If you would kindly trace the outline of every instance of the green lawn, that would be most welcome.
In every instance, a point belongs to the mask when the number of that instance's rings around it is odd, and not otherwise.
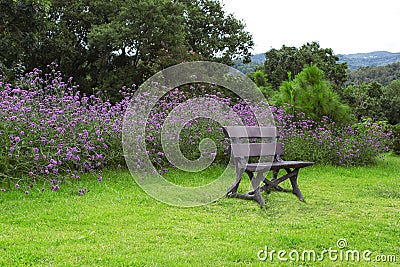
[[[136,184],[128,171],[109,171],[104,173],[102,182],[84,177],[79,185],[63,185],[58,192],[31,190],[28,196],[21,190],[9,190],[0,194],[0,266],[266,266],[271,265],[316,266],[395,266],[396,263],[374,262],[376,255],[391,261],[396,256],[397,266],[400,262],[400,157],[388,156],[384,162],[380,162],[377,166],[361,168],[343,168],[327,166],[314,166],[303,169],[299,176],[299,185],[307,203],[299,202],[294,194],[275,192],[265,196],[267,208],[261,210],[256,202],[223,198],[216,202],[205,206],[190,208],[173,207],[159,202],[144,193]],[[267,247],[269,252],[283,250],[295,257],[294,252],[315,251],[318,255],[329,248],[345,253],[349,250],[370,251],[371,262],[347,260],[330,260],[327,253],[323,262],[311,260],[280,262],[276,253],[262,262],[256,255]],[[176,171],[168,174],[170,180],[177,181],[183,174]],[[344,237],[348,245],[339,251],[336,242]],[[77,195],[78,188],[88,187],[89,192],[82,196]],[[205,178],[221,170],[215,168],[203,174]],[[185,180],[196,176],[185,175]]]

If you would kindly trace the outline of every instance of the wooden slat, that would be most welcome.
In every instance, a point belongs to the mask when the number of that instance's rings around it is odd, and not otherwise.
[[[301,168],[309,166],[314,165],[314,162],[300,161],[283,161],[281,162],[274,162],[271,166],[271,170],[277,170],[289,168]]]
[[[223,127],[225,131],[230,138],[262,138],[275,137],[278,135],[277,128],[275,127],[269,127],[249,126],[225,126]]]
[[[271,156],[275,155],[276,145],[276,143],[244,143],[240,144],[231,144],[231,150],[233,154],[234,157],[242,157]]]

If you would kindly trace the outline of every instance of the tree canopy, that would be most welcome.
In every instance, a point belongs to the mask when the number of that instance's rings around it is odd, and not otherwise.
[[[388,86],[392,81],[400,79],[400,62],[397,62],[383,66],[372,66],[362,67],[356,70],[348,70],[348,80],[347,84],[352,85],[352,84],[369,83],[374,81],[378,82],[384,86]]]
[[[328,48],[321,48],[318,42],[312,42],[305,44],[300,48],[284,46],[280,49],[272,49],[266,52],[266,59],[263,66],[261,68],[267,75],[268,82],[276,89],[278,89],[281,83],[286,80],[289,72],[294,76],[301,72],[305,66],[309,66],[314,64],[325,73],[326,80],[330,81],[335,91],[340,91],[340,89],[347,79],[346,71],[347,67],[347,63],[336,63],[340,59],[334,55],[332,49]]]
[[[216,61],[232,65],[235,59],[250,60],[250,50],[253,46],[252,36],[244,30],[245,24],[230,14],[226,14],[220,0],[110,0],[30,1],[0,0],[0,14],[2,22],[0,26],[0,73],[11,77],[36,67],[43,68],[52,62],[57,63],[64,74],[73,77],[85,92],[93,88],[118,90],[122,85],[139,84],[156,72],[164,68],[178,63],[195,59]]]
[[[315,65],[311,65],[296,75],[294,79],[291,78],[291,74],[289,74],[289,80],[282,83],[280,87],[280,93],[278,103],[282,104],[287,103],[291,113],[295,115],[300,112],[303,112],[313,118],[319,118],[326,116],[338,122],[346,122],[349,118],[349,107],[341,103],[339,95],[333,91],[329,81],[324,78],[324,72]]]
[[[389,123],[394,125],[395,124],[400,124],[400,80],[395,80],[383,91],[382,100],[382,106],[383,112],[387,118]]]

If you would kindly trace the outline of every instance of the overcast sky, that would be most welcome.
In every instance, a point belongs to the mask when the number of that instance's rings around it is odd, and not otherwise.
[[[252,34],[255,45],[254,53],[262,53],[274,48],[279,49],[283,45],[299,47],[307,42],[318,41],[322,48],[332,48],[335,54],[346,54],[379,51],[400,52],[400,0],[285,0],[221,0],[225,6],[225,10],[229,13],[233,13],[235,17],[244,21],[246,25],[246,30]]]

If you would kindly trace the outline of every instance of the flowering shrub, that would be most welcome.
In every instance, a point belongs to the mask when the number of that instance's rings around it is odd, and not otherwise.
[[[172,90],[165,94],[160,100],[154,99],[150,96],[135,96],[135,106],[130,109],[137,112],[129,118],[136,119],[136,114],[141,117],[141,109],[156,104],[151,111],[145,125],[145,130],[146,151],[153,165],[160,172],[167,172],[169,167],[175,167],[169,161],[163,148],[161,134],[163,130],[172,131],[174,130],[179,132],[179,136],[170,136],[169,143],[179,143],[179,149],[185,158],[192,161],[198,159],[202,154],[199,148],[200,142],[206,138],[213,140],[216,150],[208,155],[215,158],[215,162],[219,164],[226,164],[229,160],[228,153],[229,141],[224,135],[221,125],[214,120],[210,119],[216,115],[220,120],[232,123],[238,123],[241,121],[254,124],[254,120],[249,109],[242,103],[238,103],[238,100],[233,101],[228,97],[224,96],[215,86],[211,85],[209,87],[199,84],[195,84],[190,86]],[[139,158],[131,163],[139,168],[141,163],[146,159]],[[232,117],[226,110],[228,109],[239,111],[236,118]],[[128,126],[128,131],[135,136],[140,135],[140,133],[132,133],[132,129]],[[145,119],[140,117],[136,123],[143,123]],[[133,140],[127,140],[129,146],[136,142]],[[136,150],[141,150],[141,147],[137,147]],[[129,153],[135,153],[133,150]]]
[[[124,109],[124,100],[114,105],[102,100],[96,95],[88,96],[80,94],[77,86],[70,85],[70,79],[66,82],[61,78],[61,73],[55,70],[56,65],[51,65],[52,71],[48,74],[36,69],[22,77],[13,85],[0,81],[0,92],[1,96],[0,111],[1,120],[0,127],[0,173],[2,178],[18,180],[24,178],[28,181],[34,182],[39,178],[45,178],[49,181],[52,190],[58,190],[60,182],[67,178],[79,178],[80,174],[87,172],[101,171],[102,166],[117,164],[123,161],[120,142],[122,121]]]
[[[370,119],[366,119],[361,122],[354,125],[345,127],[336,125],[336,123],[324,117],[319,121],[310,120],[304,113],[300,113],[295,117],[289,114],[285,114],[284,110],[273,107],[277,122],[281,135],[280,140],[284,143],[286,158],[296,160],[308,160],[317,162],[323,164],[329,164],[345,166],[357,166],[373,164],[380,155],[389,150],[389,146],[392,140],[392,133],[384,123],[375,122]]]
[[[76,179],[85,172],[94,172],[96,178],[104,167],[121,167],[124,163],[121,138],[123,118],[130,99],[137,87],[125,88],[121,91],[124,99],[114,104],[100,98],[99,94],[88,96],[80,93],[77,86],[71,84],[71,79],[63,80],[55,65],[51,65],[49,74],[36,69],[22,77],[13,85],[0,80],[0,181],[11,182],[20,189],[21,180],[30,185],[39,179],[48,180],[50,189],[56,191],[65,179]],[[284,108],[270,107],[281,134],[280,138],[285,146],[285,152],[288,159],[310,160],[321,163],[348,166],[372,164],[382,152],[386,152],[391,141],[391,132],[382,124],[369,120],[347,127],[341,127],[324,117],[319,121],[310,120],[305,114],[292,115],[285,113]],[[146,124],[146,150],[153,164],[162,172],[173,166],[168,162],[161,143],[161,130],[168,115],[181,104],[197,96],[203,96],[221,103],[221,107],[206,107],[201,104],[193,104],[188,111],[192,119],[190,121],[178,120],[172,122],[177,125],[181,124],[182,130],[178,139],[170,142],[179,142],[179,146],[184,156],[192,160],[200,156],[199,143],[206,137],[215,141],[217,151],[214,162],[224,165],[227,161],[227,149],[230,143],[223,134],[220,124],[212,120],[195,116],[203,109],[208,109],[213,113],[232,121],[242,120],[245,125],[256,125],[256,121],[250,109],[244,102],[222,93],[217,87],[196,86],[172,90],[163,97],[152,110]],[[238,116],[233,119],[230,114],[221,112],[223,105],[229,106]],[[146,105],[146,101],[152,101],[151,96],[143,96],[143,102],[138,103],[138,109]],[[82,189],[80,195],[88,192]]]

